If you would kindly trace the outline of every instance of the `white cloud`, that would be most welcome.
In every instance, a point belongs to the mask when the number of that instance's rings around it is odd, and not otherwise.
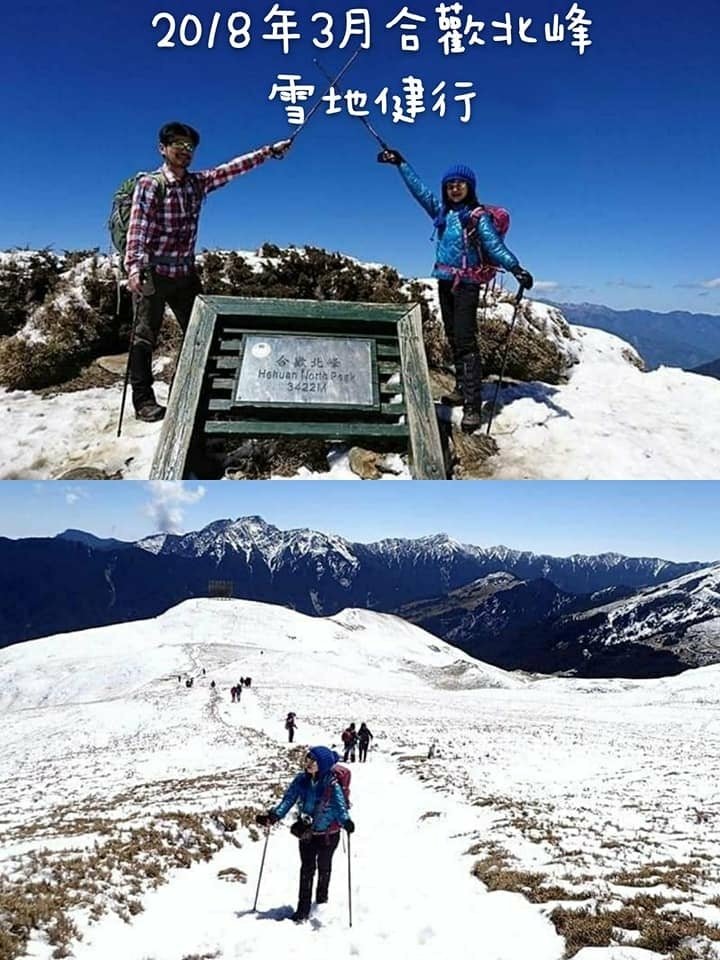
[[[720,278],[716,278],[703,282],[702,285],[703,287],[709,289],[715,289],[720,288]]]
[[[652,284],[635,282],[624,279],[617,280],[611,280],[607,281],[606,285],[612,287],[618,287],[639,290],[643,290],[652,289]]]
[[[561,288],[561,284],[555,281],[535,281],[533,289],[536,291],[549,291],[556,290]]]
[[[152,518],[159,531],[167,533],[181,533],[185,509],[189,505],[193,505],[203,498],[207,489],[201,485],[193,490],[179,481],[167,481],[157,480],[148,482],[146,486],[151,494],[151,500],[145,507],[145,513]]]
[[[64,490],[65,502],[70,505],[73,505],[82,499],[89,499],[89,493],[84,488],[78,487],[69,487]]]

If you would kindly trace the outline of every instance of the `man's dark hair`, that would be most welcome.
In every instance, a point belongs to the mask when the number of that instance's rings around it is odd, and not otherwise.
[[[196,148],[200,140],[200,135],[195,129],[188,125],[177,121],[173,121],[162,126],[158,135],[160,144],[167,146],[175,140],[181,138],[188,138]]]

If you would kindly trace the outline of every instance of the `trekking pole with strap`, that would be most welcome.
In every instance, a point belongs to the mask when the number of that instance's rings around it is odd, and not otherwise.
[[[348,898],[349,920],[349,927],[352,927],[352,899],[351,876],[351,834],[347,833],[348,849]]]
[[[119,418],[118,422],[117,439],[121,436],[122,425],[128,385],[132,352],[134,341],[139,299],[133,296],[132,323],[128,351],[128,357],[126,365]],[[119,302],[119,285],[118,287],[118,304]]]
[[[252,910],[256,912],[259,893],[260,886],[269,838],[270,829],[269,824],[266,830],[266,837],[261,862],[256,891],[255,898]]]
[[[350,57],[335,77],[330,81],[329,85],[322,95],[317,100],[305,117],[302,123],[289,138],[291,145],[296,138],[322,103],[325,95],[330,91],[346,72],[359,54],[361,47],[358,47]]]
[[[365,116],[358,115],[358,117],[372,136],[380,145],[385,150],[391,149],[385,141],[380,136],[375,129],[370,123]],[[329,74],[320,63],[318,59],[314,58],[313,62],[328,80],[331,81],[331,87],[336,85],[332,82]],[[341,89],[337,88],[339,93],[342,93]]]
[[[508,357],[510,344],[514,326],[516,321],[520,304],[525,289],[521,283],[514,301],[514,309],[506,340],[500,373],[495,389],[486,433],[489,437],[496,407],[499,391],[501,387]]]

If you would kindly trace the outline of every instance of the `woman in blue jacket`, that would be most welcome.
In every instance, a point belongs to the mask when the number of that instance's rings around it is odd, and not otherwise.
[[[475,174],[468,166],[458,165],[449,168],[442,177],[440,199],[426,186],[397,150],[385,149],[378,156],[378,161],[395,165],[413,196],[433,220],[437,233],[436,260],[432,274],[438,281],[439,300],[444,329],[453,357],[456,381],[454,390],[442,398],[445,403],[463,404],[462,430],[471,432],[480,426],[482,372],[476,334],[480,286],[485,280],[483,269],[487,263],[504,268],[513,274],[526,290],[533,286],[533,277],[520,266],[518,259],[505,245],[496,230],[490,214],[477,200]]]
[[[256,821],[260,826],[269,827],[283,818],[296,803],[299,808],[299,817],[290,830],[298,838],[301,863],[298,904],[292,919],[298,922],[306,920],[310,912],[314,874],[318,872],[316,903],[326,903],[328,897],[332,858],[338,845],[341,826],[351,834],[356,827],[350,818],[344,793],[332,768],[340,759],[339,755],[325,746],[310,748],[305,759],[305,770],[294,778],[279,804],[268,812],[256,816]]]

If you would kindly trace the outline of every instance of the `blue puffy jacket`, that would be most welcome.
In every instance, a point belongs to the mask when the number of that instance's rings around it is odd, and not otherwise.
[[[468,243],[463,226],[457,211],[451,209],[446,212],[446,227],[437,241],[436,260],[432,277],[449,280],[457,277],[463,282],[472,282],[472,268],[480,267],[481,261],[475,243]],[[518,259],[505,245],[496,230],[489,214],[485,213],[477,219],[477,237],[482,247],[484,260],[511,271],[519,265]],[[404,161],[397,167],[410,192],[433,220],[442,212],[442,203],[424,183],[410,165]]]
[[[307,773],[303,772],[296,775],[279,804],[271,811],[281,820],[297,802],[300,814],[305,814],[311,818],[313,833],[328,833],[337,832],[350,817],[343,792],[334,774],[330,770],[316,780]]]

